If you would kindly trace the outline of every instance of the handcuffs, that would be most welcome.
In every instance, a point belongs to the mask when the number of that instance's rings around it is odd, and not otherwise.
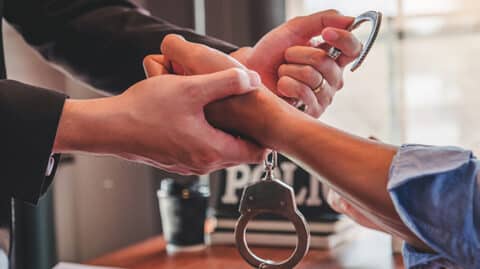
[[[278,162],[277,152],[273,150],[270,161],[268,157],[265,161],[265,176],[261,181],[247,185],[243,191],[239,207],[240,216],[235,227],[235,238],[237,249],[245,261],[253,267],[261,269],[290,269],[296,266],[308,252],[310,241],[310,234],[308,225],[304,217],[298,209],[295,200],[295,195],[292,187],[284,183],[275,177],[274,172]],[[298,238],[296,247],[293,253],[285,260],[278,262],[264,259],[257,256],[252,252],[248,246],[246,239],[246,232],[248,224],[253,218],[259,215],[267,213],[282,216],[286,218],[294,225]],[[362,64],[370,50],[378,34],[381,23],[382,16],[380,12],[372,11],[368,11],[355,18],[348,30],[351,31],[357,28],[362,24],[369,21],[372,23],[372,30],[359,56],[352,65],[351,70],[353,73]],[[329,56],[335,60],[342,54],[339,49],[332,47],[329,51]]]

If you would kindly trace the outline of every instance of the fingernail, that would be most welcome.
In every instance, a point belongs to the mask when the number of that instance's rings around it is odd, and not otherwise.
[[[250,84],[252,88],[255,88],[261,86],[262,82],[261,83],[261,79],[258,73],[250,70],[248,70],[248,75],[250,80]]]
[[[337,40],[339,37],[338,33],[332,29],[326,29],[323,33],[322,35],[325,40],[330,41],[332,42]]]

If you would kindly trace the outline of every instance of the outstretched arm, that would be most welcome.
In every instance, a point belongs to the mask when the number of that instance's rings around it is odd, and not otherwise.
[[[323,124],[292,107],[269,91],[265,89],[213,103],[207,106],[205,111],[207,120],[216,127],[251,139],[262,145],[275,149],[289,156],[311,172],[320,175],[327,180],[327,184],[364,210],[373,221],[384,224],[391,228],[390,232],[398,235],[419,248],[425,248],[423,243],[405,226],[399,217],[387,192],[388,171],[393,158],[397,151],[396,147],[360,138]],[[211,72],[214,67],[221,69],[240,65],[227,56],[217,51],[187,42],[180,38],[170,36],[165,39],[162,47],[165,54],[172,61],[187,66],[192,73],[202,73],[206,65]]]

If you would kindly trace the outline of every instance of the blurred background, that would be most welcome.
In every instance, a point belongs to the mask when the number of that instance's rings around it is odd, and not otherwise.
[[[457,145],[477,150],[480,144],[480,137],[475,122],[480,96],[478,90],[480,63],[476,58],[480,53],[480,2],[473,0],[366,0],[361,1],[331,0],[146,0],[137,2],[156,15],[186,27],[194,28],[199,32],[215,36],[238,45],[252,45],[265,33],[288,18],[333,8],[347,15],[355,16],[367,10],[377,10],[384,13],[384,23],[377,42],[363,66],[355,73],[345,72],[345,88],[337,94],[333,104],[321,118],[325,122],[364,137],[373,135],[384,141],[397,144],[408,142],[444,145]],[[144,239],[161,232],[156,195],[160,180],[167,176],[162,172],[148,167],[110,158],[74,155],[65,157],[50,193],[36,210],[24,209],[24,229],[35,238],[36,260],[46,267],[57,260],[70,261],[83,261]],[[99,95],[48,65],[30,49],[11,27],[5,26],[6,53],[9,78],[54,89],[64,89],[72,98],[91,98]],[[366,38],[369,26],[358,30],[359,38]]]

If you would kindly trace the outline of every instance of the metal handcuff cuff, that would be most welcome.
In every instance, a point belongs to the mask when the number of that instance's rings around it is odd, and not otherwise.
[[[246,262],[255,268],[264,269],[290,269],[296,266],[308,252],[310,241],[310,234],[308,225],[304,217],[298,209],[295,200],[295,195],[292,188],[275,177],[274,170],[277,165],[277,152],[273,150],[270,161],[268,157],[265,161],[265,175],[263,179],[258,182],[250,184],[244,188],[239,207],[240,216],[235,227],[235,239],[238,251]],[[279,262],[263,259],[255,255],[249,248],[246,239],[246,233],[248,222],[259,215],[267,213],[282,216],[288,219],[294,225],[298,238],[296,247],[293,253],[285,260]],[[359,56],[350,68],[353,73],[363,62],[366,56],[370,50],[378,34],[382,18],[381,13],[373,11],[369,11],[357,17],[348,29],[350,31],[355,29],[365,22],[370,21],[372,24],[372,30]],[[329,51],[329,56],[335,60],[341,55],[341,51],[333,47]]]

